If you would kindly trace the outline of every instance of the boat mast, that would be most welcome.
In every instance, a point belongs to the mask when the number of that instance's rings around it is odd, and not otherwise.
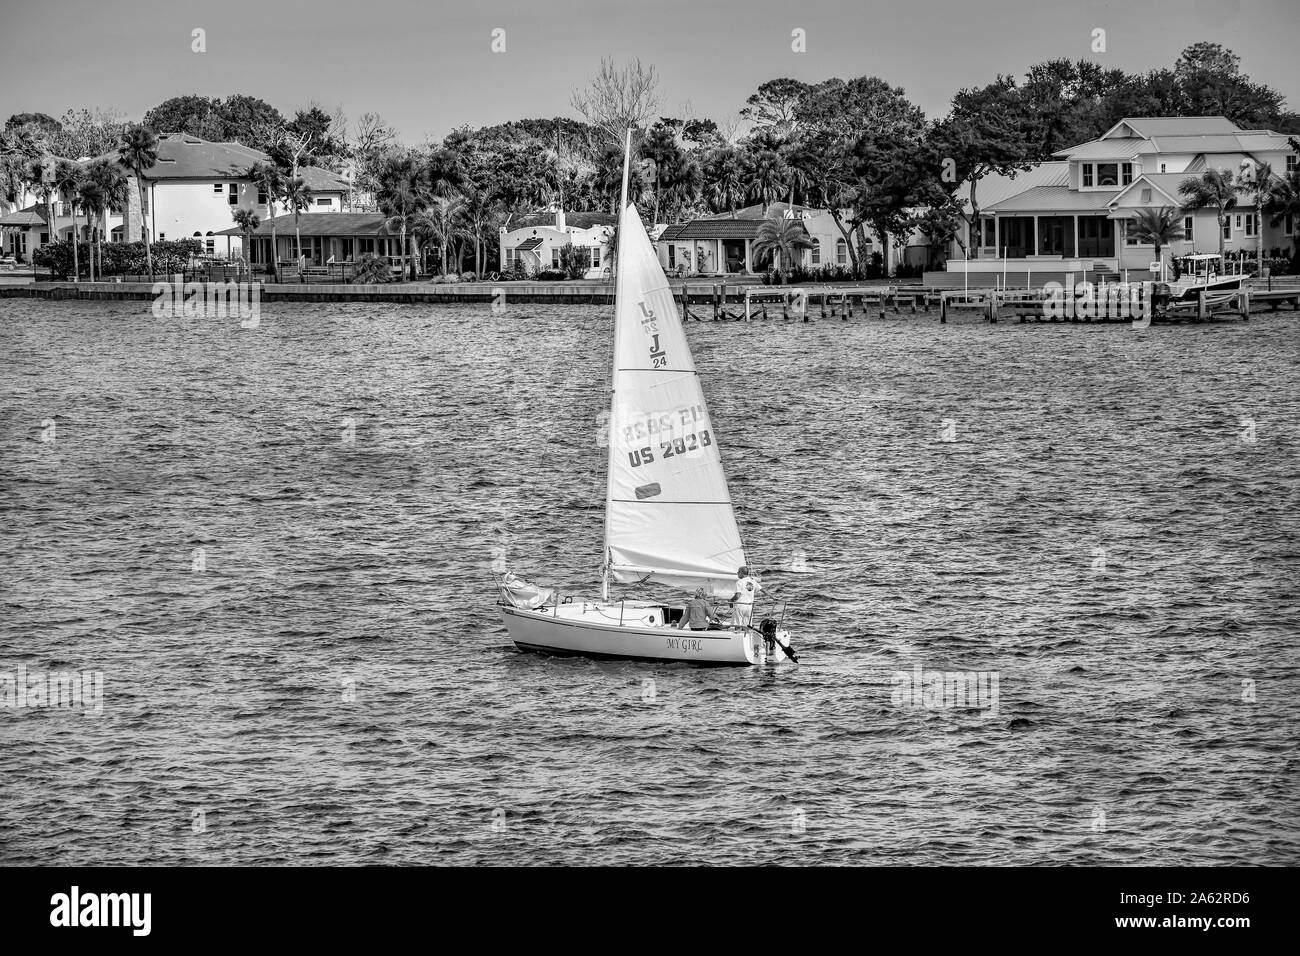
[[[626,130],[625,149],[621,186],[621,194],[616,236],[617,241],[621,242],[625,237],[617,234],[621,231],[622,220],[627,207],[632,127]],[[611,553],[608,547],[608,526],[609,500],[607,491],[606,510],[606,554],[603,562],[602,601],[609,601],[609,577]],[[614,366],[616,374],[618,357],[618,329],[617,310],[620,297],[618,291],[622,271],[618,271],[615,278]],[[607,438],[609,445],[609,455],[607,461],[607,482],[612,469],[615,448],[612,435]],[[613,420],[614,376],[611,375],[611,425]],[[617,271],[617,251],[614,267]]]

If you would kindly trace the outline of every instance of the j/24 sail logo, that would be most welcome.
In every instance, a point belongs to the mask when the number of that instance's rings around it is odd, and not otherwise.
[[[666,353],[660,344],[660,335],[657,322],[657,317],[652,309],[648,309],[646,304],[644,300],[638,304],[643,316],[641,323],[650,341],[649,351],[653,369],[667,367]]]

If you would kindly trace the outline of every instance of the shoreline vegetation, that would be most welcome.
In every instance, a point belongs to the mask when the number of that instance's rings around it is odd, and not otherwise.
[[[381,261],[363,263],[367,280],[459,282],[484,278],[568,280],[564,269],[531,273],[518,261],[498,262],[498,230],[539,209],[614,211],[621,179],[623,130],[635,131],[629,195],[650,225],[732,214],[746,203],[791,203],[829,210],[847,246],[842,280],[915,277],[923,267],[888,268],[890,246],[919,231],[930,244],[930,269],[943,267],[937,251],[955,243],[964,253],[979,216],[974,187],[986,175],[1012,175],[1051,158],[1056,151],[1096,138],[1125,116],[1224,116],[1246,129],[1270,129],[1300,137],[1300,114],[1287,109],[1283,95],[1243,74],[1239,57],[1215,42],[1188,45],[1173,65],[1133,74],[1086,60],[1055,59],[1033,65],[1022,79],[1000,74],[985,86],[958,90],[945,117],[928,119],[902,89],[875,75],[808,83],[784,77],[763,82],[732,117],[719,120],[661,115],[658,73],[652,65],[604,60],[590,84],[571,93],[570,107],[579,116],[514,120],[480,129],[462,127],[418,145],[404,143],[378,112],[364,112],[354,123],[313,103],[288,118],[266,100],[240,93],[221,99],[187,94],[163,101],[134,123],[112,109],[70,109],[60,118],[32,112],[11,115],[0,132],[0,213],[32,194],[51,220],[54,201],[67,203],[83,242],[51,242],[29,258],[57,277],[173,273],[173,256],[209,260],[200,244],[162,249],[144,227],[127,243],[107,242],[105,218],[129,209],[131,176],[142,206],[160,135],[187,134],[219,142],[239,142],[271,158],[237,174],[251,178],[268,197],[267,209],[299,215],[311,202],[298,171],[309,164],[340,174],[349,183],[348,210],[381,213],[390,234],[399,238],[398,276]],[[1254,198],[1276,219],[1300,212],[1300,170],[1278,175],[1278,191]],[[774,223],[764,257],[768,282],[799,278],[780,266],[797,252]],[[1300,272],[1300,247],[1259,251],[1279,270]],[[258,226],[258,214],[237,208],[230,224],[249,237]]]

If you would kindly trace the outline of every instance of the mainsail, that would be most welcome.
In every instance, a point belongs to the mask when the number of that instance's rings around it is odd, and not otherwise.
[[[708,414],[700,383],[668,282],[634,205],[624,202],[618,228],[613,395],[611,408],[605,536],[607,573],[621,583],[652,581],[685,588],[703,587],[717,597],[733,594],[737,571],[746,561],[720,457],[718,435]]]

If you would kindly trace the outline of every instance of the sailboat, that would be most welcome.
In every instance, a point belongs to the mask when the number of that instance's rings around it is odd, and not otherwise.
[[[635,206],[626,200],[632,134],[629,129],[625,151],[616,272],[612,396],[610,409],[602,587],[600,600],[580,600],[526,585],[513,575],[499,581],[500,609],[511,640],[522,650],[600,657],[740,666],[796,659],[784,623],[784,607],[755,605],[753,625],[719,625],[706,630],[680,629],[684,605],[644,600],[610,600],[609,583],[662,585],[689,593],[702,588],[707,597],[729,599],[736,593],[738,572],[747,562],[722,464],[719,435],[710,416],[669,284]]]

